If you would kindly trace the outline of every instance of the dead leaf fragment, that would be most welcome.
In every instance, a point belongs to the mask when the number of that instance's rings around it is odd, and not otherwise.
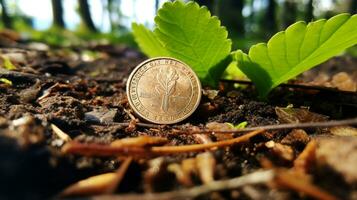
[[[123,178],[132,160],[133,159],[129,157],[124,161],[116,172],[102,174],[90,177],[73,184],[65,189],[65,190],[59,195],[63,197],[70,196],[86,196],[93,195],[110,193],[114,192],[114,191]]]
[[[275,110],[280,122],[285,123],[295,123],[314,122],[320,122],[327,121],[328,117],[320,114],[314,113],[306,109],[302,108],[286,108],[276,107]]]
[[[107,173],[94,176],[88,178],[80,181],[70,186],[64,190],[61,194],[61,196],[65,197],[66,196],[83,196],[99,194],[103,193],[114,181],[116,178],[116,173],[112,172],[113,173]]]

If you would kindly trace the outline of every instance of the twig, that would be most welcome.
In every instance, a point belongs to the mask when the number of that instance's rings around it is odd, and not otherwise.
[[[126,146],[104,145],[100,144],[72,142],[67,143],[62,149],[62,153],[83,155],[90,156],[112,156],[121,155],[142,156],[170,154],[175,153],[179,153],[196,152],[210,149],[214,147],[223,147],[247,141],[250,138],[265,131],[263,130],[257,130],[246,134],[239,137],[227,140],[205,144],[197,144],[177,146],[156,146],[149,148],[150,147]]]
[[[357,125],[357,118],[353,118],[349,119],[341,120],[336,120],[321,122],[296,123],[292,124],[280,124],[263,126],[244,128],[245,129],[227,130],[199,130],[195,131],[191,130],[176,130],[176,129],[171,132],[171,134],[201,134],[224,133],[230,134],[235,133],[241,133],[259,130],[261,129],[268,130],[280,130],[284,129],[311,128],[319,128],[339,126],[348,125]],[[148,128],[153,128],[158,129],[164,127],[168,125],[162,125],[146,123],[138,122],[140,123],[136,123],[136,125],[141,127]],[[107,125],[112,125],[125,126],[123,127],[129,126],[129,122],[124,122],[122,123],[114,123],[104,124]]]
[[[315,160],[315,152],[317,148],[317,143],[315,140],[311,140],[306,146],[305,148],[298,156],[294,161],[293,165],[293,169],[298,172],[303,174],[307,174],[312,164]]]
[[[147,150],[145,148],[139,147],[113,147],[109,145],[84,143],[81,143],[73,141],[66,144],[62,147],[62,152],[68,154],[76,154],[86,156],[108,156],[125,155],[129,155],[133,156],[137,155],[144,156],[148,154]]]
[[[312,90],[316,90],[330,92],[339,93],[352,94],[356,94],[356,92],[339,90],[337,88],[318,86],[314,85],[310,85],[294,84],[285,83],[281,84],[277,87],[294,88]],[[219,81],[223,82],[232,83],[236,83],[248,85],[253,85],[253,82],[245,80],[234,80],[222,79]]]
[[[210,149],[214,147],[221,147],[228,146],[246,141],[250,138],[263,132],[265,131],[261,129],[260,130],[256,130],[249,133],[236,138],[215,142],[203,144],[197,144],[178,146],[162,146],[152,147],[151,151],[154,153],[164,154],[173,153],[178,153],[195,152]]]
[[[248,185],[264,184],[274,179],[275,174],[273,170],[266,170],[264,171],[259,171],[255,172],[235,178],[226,180],[218,181],[214,181],[205,185],[198,186],[186,189],[182,189],[177,191],[158,193],[141,194],[137,195],[133,194],[133,195],[127,194],[129,195],[103,195],[91,197],[90,200],[119,200],[123,199],[130,200],[162,200],[173,199],[177,200],[182,199],[192,199],[201,195],[206,194],[212,192],[233,189],[239,188]]]
[[[337,120],[322,122],[310,122],[306,123],[286,124],[269,125],[265,126],[253,127],[248,128],[233,130],[226,130],[218,131],[220,130],[215,131],[209,130],[191,131],[188,133],[192,134],[217,133],[237,133],[253,131],[262,129],[267,130],[277,130],[286,129],[307,128],[317,128],[330,127],[346,125],[357,125],[357,118],[352,118],[350,119],[341,120]],[[178,135],[180,133],[187,134],[187,130],[186,132],[182,131],[177,131]]]
[[[6,70],[7,69],[0,68],[0,78],[14,79],[18,80],[19,79],[23,79],[32,80],[37,79],[41,79],[45,78],[43,76],[27,73],[14,71]]]
[[[130,112],[130,111],[124,108],[125,109],[123,109],[126,114],[128,114],[128,116],[129,116],[131,120],[136,120],[136,117],[131,113]]]
[[[37,79],[44,81],[61,81],[62,79],[58,77],[54,76],[49,76],[34,74],[22,72],[6,70],[7,69],[0,68],[0,78],[4,78],[19,82],[24,82],[24,81],[28,82],[32,82]]]
[[[139,122],[135,124],[137,126],[147,128],[156,128],[156,129],[165,127],[167,125],[164,125],[152,124],[148,123]],[[130,125],[130,123],[128,122],[113,122],[111,123],[100,124],[103,125],[111,125],[122,126],[126,127]]]

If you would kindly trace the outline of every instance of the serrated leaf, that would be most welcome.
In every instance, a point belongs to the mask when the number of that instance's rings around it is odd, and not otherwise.
[[[165,56],[169,56],[168,52],[166,50],[161,43],[156,37],[152,31],[148,29],[143,25],[134,23],[132,23],[132,28],[135,39],[140,48],[147,56],[152,57]]]
[[[166,2],[160,10],[159,10],[155,20],[157,26],[154,31],[155,36],[160,40],[169,54],[171,56],[187,63],[196,73],[201,80],[203,84],[215,86],[227,66],[221,63],[229,56],[231,48],[231,41],[227,38],[228,34],[225,28],[220,25],[220,22],[217,17],[212,17],[210,13],[205,7],[200,7],[196,2],[190,2],[186,4],[180,1],[176,1],[174,2]]]
[[[303,22],[298,22],[290,26],[284,31],[278,33],[271,38],[267,44],[262,43],[252,46],[249,51],[248,55],[241,51],[237,51],[235,57],[238,62],[238,66],[255,84],[261,96],[265,96],[274,88],[280,84],[319,64],[340,53],[345,49],[354,45],[357,43],[357,15],[350,16],[349,14],[340,14],[328,20],[320,20],[312,22],[307,25]]]

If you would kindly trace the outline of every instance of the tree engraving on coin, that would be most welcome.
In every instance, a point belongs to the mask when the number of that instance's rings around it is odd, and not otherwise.
[[[129,103],[136,114],[148,121],[161,124],[169,124],[176,123],[185,119],[192,114],[198,105],[201,97],[201,86],[199,80],[193,71],[184,63],[176,59],[161,57],[147,60],[140,64],[134,69],[129,78],[127,84],[127,92]]]
[[[168,110],[169,102],[170,95],[171,96],[175,90],[176,82],[177,81],[179,77],[175,69],[169,66],[164,68],[164,67],[160,69],[158,74],[157,75],[157,79],[159,84],[155,88],[158,93],[158,94],[162,96],[162,100],[161,109],[165,112],[169,111]]]

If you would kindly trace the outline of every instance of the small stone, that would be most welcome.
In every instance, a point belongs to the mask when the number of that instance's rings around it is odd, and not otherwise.
[[[96,123],[110,123],[114,122],[114,120],[118,112],[118,110],[116,109],[110,109],[100,108],[89,112],[85,113],[85,121]]]
[[[202,92],[204,96],[206,96],[210,99],[212,100],[218,95],[219,91],[217,90],[203,90]]]

